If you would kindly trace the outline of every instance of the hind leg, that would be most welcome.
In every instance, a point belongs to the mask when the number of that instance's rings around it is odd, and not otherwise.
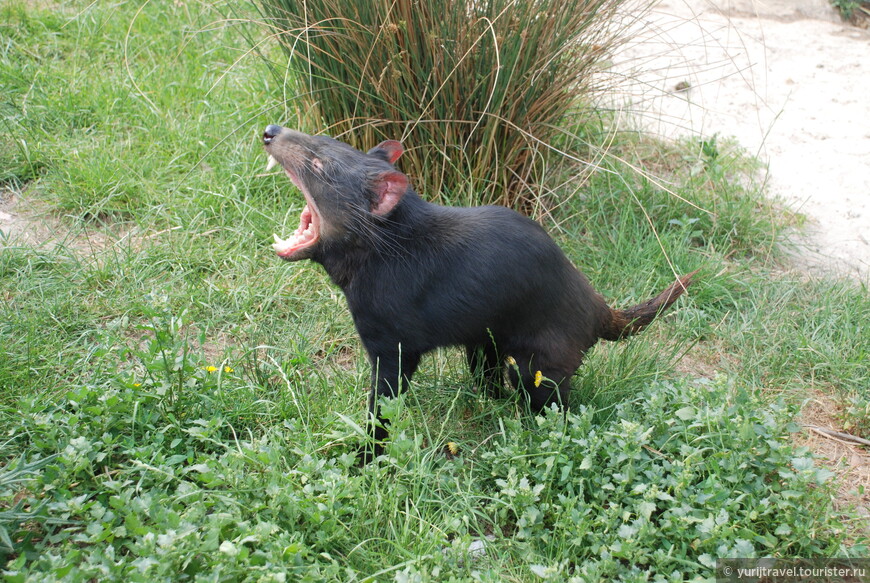
[[[551,371],[549,375],[542,373],[542,378],[539,385],[535,386],[536,378],[532,380],[532,385],[525,389],[528,394],[530,410],[537,412],[549,408],[554,402],[558,409],[565,411],[569,409],[569,396],[571,387],[570,383],[571,375],[563,375]]]
[[[515,358],[509,362],[509,377],[512,384],[526,395],[531,411],[536,413],[555,403],[559,409],[565,410],[569,408],[570,381],[574,370],[569,371],[557,366],[549,366],[544,362],[535,363],[536,358],[534,356],[527,358]]]

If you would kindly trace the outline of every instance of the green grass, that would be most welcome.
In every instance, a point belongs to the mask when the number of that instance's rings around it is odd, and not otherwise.
[[[270,251],[270,234],[295,221],[303,202],[283,176],[260,176],[265,161],[258,138],[264,124],[285,120],[284,97],[260,59],[249,55],[239,22],[223,20],[222,6],[168,2],[46,6],[12,2],[0,6],[0,173],[0,183],[43,211],[62,244],[34,246],[14,237],[0,240],[0,567],[4,581],[101,580],[399,581],[688,580],[712,576],[715,557],[866,555],[865,535],[831,504],[836,484],[829,473],[790,440],[801,403],[819,391],[843,402],[844,423],[866,438],[870,301],[864,284],[784,274],[778,266],[777,243],[792,219],[762,199],[751,179],[754,164],[725,140],[667,145],[602,126],[583,129],[582,144],[612,142],[599,171],[554,187],[561,203],[544,224],[614,306],[646,300],[679,273],[701,268],[689,297],[637,339],[596,347],[576,377],[573,415],[528,418],[516,399],[492,401],[474,394],[458,350],[443,350],[426,357],[409,394],[391,405],[394,433],[386,458],[361,470],[353,465],[367,398],[368,369],[343,299],[315,264],[284,264]],[[688,352],[688,361],[705,362],[716,378],[675,372],[678,358]],[[454,461],[441,454],[449,440],[463,449]],[[485,555],[468,556],[468,546],[486,539]]]

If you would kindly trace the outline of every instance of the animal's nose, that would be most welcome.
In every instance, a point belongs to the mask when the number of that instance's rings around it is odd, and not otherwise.
[[[281,132],[282,128],[280,125],[271,124],[266,127],[264,132],[263,137],[264,144],[268,144]]]

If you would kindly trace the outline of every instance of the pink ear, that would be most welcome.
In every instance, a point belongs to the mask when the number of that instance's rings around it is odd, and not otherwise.
[[[372,207],[372,213],[382,216],[387,214],[397,205],[408,189],[408,181],[405,175],[396,171],[383,173],[375,181],[373,187],[374,192],[377,193],[377,198]]]
[[[382,142],[367,152],[370,155],[375,155],[383,159],[392,164],[403,154],[404,149],[401,143],[395,140],[387,140]]]

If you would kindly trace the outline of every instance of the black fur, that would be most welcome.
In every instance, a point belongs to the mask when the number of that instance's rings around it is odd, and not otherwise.
[[[357,329],[373,367],[369,406],[373,418],[377,416],[377,397],[391,397],[406,388],[423,354],[440,346],[464,345],[471,371],[484,379],[488,393],[499,395],[505,367],[512,384],[526,393],[531,408],[536,411],[554,402],[567,407],[571,378],[586,352],[600,338],[616,339],[642,328],[680,295],[691,279],[687,275],[652,301],[624,311],[612,310],[538,223],[506,208],[493,206],[466,208],[445,207],[422,201],[392,164],[402,152],[399,142],[385,142],[365,154],[325,136],[312,136],[271,125],[263,136],[267,151],[278,160],[320,215],[320,236],[314,244],[284,257],[289,260],[308,258],[320,263],[344,292]],[[381,423],[375,423],[376,444],[387,437]]]

